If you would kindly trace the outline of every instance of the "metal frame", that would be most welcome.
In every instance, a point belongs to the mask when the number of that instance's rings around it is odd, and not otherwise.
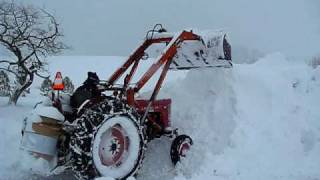
[[[190,32],[186,31],[182,31],[182,32],[173,38],[173,35],[169,36],[162,36],[156,37],[146,38],[142,45],[136,49],[136,50],[122,66],[116,70],[110,78],[109,78],[107,86],[112,87],[117,80],[129,69],[132,64],[133,64],[129,74],[126,75],[124,82],[124,90],[126,91],[127,99],[129,105],[134,105],[135,101],[134,98],[134,94],[138,92],[164,64],[164,67],[154,89],[149,101],[151,107],[151,104],[156,98],[163,82],[168,71],[173,58],[177,54],[177,49],[183,41],[190,40],[197,40],[201,41],[201,37],[195,34],[191,30]],[[137,84],[133,87],[128,87],[128,86],[134,75],[139,64],[140,60],[145,54],[145,50],[153,44],[157,44],[158,43],[168,43],[165,52],[158,58],[157,62],[151,65],[151,66],[143,76],[138,80]]]

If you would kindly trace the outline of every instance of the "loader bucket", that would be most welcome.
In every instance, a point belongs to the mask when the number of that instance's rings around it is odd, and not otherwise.
[[[204,32],[198,32],[194,33],[201,37],[201,41],[183,41],[177,51],[177,53],[173,60],[172,64],[170,65],[170,69],[187,69],[207,67],[232,67],[231,60],[231,47],[227,39],[226,33],[219,31],[208,31]]]

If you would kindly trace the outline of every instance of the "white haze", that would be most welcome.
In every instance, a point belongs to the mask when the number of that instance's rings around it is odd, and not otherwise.
[[[264,53],[275,52],[281,52],[291,57],[298,58],[312,56],[320,52],[319,46],[320,38],[320,3],[316,0],[163,0],[159,1],[151,0],[137,0],[133,1],[115,0],[78,0],[74,1],[68,0],[56,0],[52,1],[42,0],[23,0],[23,2],[29,3],[33,3],[54,13],[60,21],[64,31],[66,41],[73,49],[66,54],[73,55],[127,55],[134,49],[144,36],[146,31],[151,28],[157,23],[162,23],[171,31],[177,31],[184,28],[195,27],[201,29],[224,29],[229,32],[234,47],[244,47],[250,49],[254,49]]]

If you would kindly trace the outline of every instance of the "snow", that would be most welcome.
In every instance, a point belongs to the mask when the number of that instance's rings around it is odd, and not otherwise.
[[[214,69],[190,71],[185,79],[161,91],[162,96],[171,96],[173,101],[172,110],[172,117],[173,125],[193,137],[194,145],[187,157],[178,167],[175,173],[173,171],[166,153],[169,149],[170,144],[164,140],[151,143],[148,148],[152,151],[147,154],[141,177],[143,179],[191,179],[195,180],[206,179],[315,179],[320,178],[320,160],[318,155],[320,151],[320,129],[319,94],[320,90],[319,81],[319,68],[314,70],[303,63],[292,62],[280,53],[274,53],[260,59],[257,63],[250,65],[236,65],[231,69]],[[166,162],[154,166],[153,162]],[[161,157],[155,157],[160,153]]]
[[[98,177],[100,178],[95,178],[95,180],[114,180],[114,178],[108,177]]]
[[[182,42],[178,49],[177,53],[173,59],[173,63],[170,66],[171,69],[187,68],[204,67],[221,66],[226,67],[230,67],[230,62],[223,60],[218,60],[225,57],[223,47],[223,42],[225,37],[227,36],[226,33],[220,30],[218,31],[207,30],[203,31],[195,30],[194,34],[201,36],[201,41],[186,41]],[[175,40],[182,32],[176,33],[176,35],[171,42],[172,44]],[[171,44],[169,44],[163,53],[167,51]],[[191,28],[189,31],[194,32]]]
[[[188,115],[195,118],[188,122],[182,121],[184,129],[194,129],[190,124],[197,122],[203,125],[197,125],[200,132],[192,132],[191,137],[194,137],[195,146],[205,145],[205,150],[195,147],[191,156],[187,157],[187,164],[183,163],[184,166],[190,166],[195,159],[203,158],[203,153],[207,153],[207,159],[203,165],[199,167],[199,172],[191,175],[192,179],[207,179],[211,176],[217,176],[221,179],[303,179],[320,178],[320,160],[317,155],[320,149],[319,122],[320,115],[318,110],[320,89],[319,82],[312,81],[315,71],[303,64],[291,64],[282,54],[276,53],[263,58],[255,64],[246,66],[236,65],[229,75],[223,74],[226,70],[195,72],[192,77],[199,77],[191,81],[186,77],[188,88],[184,93],[191,96],[202,87],[200,94],[194,95],[195,99],[201,97],[206,98],[204,105],[200,102],[190,101],[196,107],[212,104],[212,110],[207,112],[199,109],[200,113],[191,110]],[[205,92],[209,93],[211,89],[216,94],[205,96]],[[295,81],[301,82],[296,88],[292,86]],[[191,86],[190,82],[200,82],[198,84]],[[199,165],[192,165],[190,170],[198,167]],[[207,84],[210,76],[213,83]],[[181,104],[177,104],[172,107],[180,107]],[[210,110],[206,106],[204,110]],[[185,98],[182,103],[186,104]],[[184,173],[189,174],[185,169]]]
[[[176,35],[180,33],[174,33],[160,32],[162,33],[155,32],[151,32],[147,34],[146,39],[153,39],[168,38],[172,38],[176,36]]]
[[[47,167],[49,167],[47,163],[38,159],[32,157],[25,153],[22,153],[20,149],[21,135],[21,131],[22,129],[24,116],[31,111],[34,104],[34,101],[38,98],[28,98],[22,99],[21,104],[16,107],[7,105],[7,98],[0,98],[0,120],[1,124],[0,129],[2,136],[0,142],[0,179],[10,180],[23,179],[29,179],[33,173],[44,174],[48,171]]]
[[[64,121],[65,118],[64,118],[63,114],[60,113],[59,110],[51,106],[51,107],[42,106],[38,106],[35,110],[36,113],[40,116],[51,118],[59,121]]]
[[[157,139],[149,144],[143,166],[136,180],[162,179],[183,180],[200,180],[204,179],[227,180],[273,179],[278,180],[310,180],[320,179],[320,110],[320,67],[313,69],[302,62],[292,61],[280,53],[274,53],[261,58],[253,64],[235,64],[233,68],[197,69],[187,72],[170,72],[163,88],[160,92],[160,97],[172,97],[172,125],[179,128],[179,132],[189,134],[193,139],[194,144],[186,158],[174,168],[170,162],[169,151],[171,141],[167,138]],[[39,101],[38,81],[33,87],[32,93],[19,101],[17,107],[6,105],[8,99],[0,98],[0,116],[2,137],[0,141],[0,179],[30,179],[35,177],[34,170],[44,176],[48,169],[44,161],[32,159],[19,149],[21,137],[22,120],[27,113],[31,111],[35,103]],[[107,78],[124,60],[120,57],[55,57],[50,59],[50,69],[53,76],[57,70],[61,71],[63,76],[68,75],[77,86],[85,80],[87,70],[97,71],[102,79]],[[70,176],[62,176],[61,179],[70,179]],[[147,66],[142,65],[141,69],[145,70]],[[147,61],[147,65],[151,64]]]

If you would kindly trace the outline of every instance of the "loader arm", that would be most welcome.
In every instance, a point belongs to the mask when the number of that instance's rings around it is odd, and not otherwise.
[[[114,84],[133,63],[141,59],[143,56],[145,52],[145,50],[153,44],[162,43],[168,43],[171,41],[172,37],[159,37],[161,38],[147,39],[145,40],[142,45],[139,46],[129,58],[129,59],[125,61],[123,65],[112,74],[108,81],[109,85],[110,85]],[[131,75],[131,76],[132,77],[134,74]]]
[[[133,63],[139,60],[143,57],[144,54],[146,49],[152,45],[152,44],[165,43],[173,44],[174,43],[170,43],[174,37],[174,35],[173,34],[165,33],[165,35],[162,35],[164,33],[159,33],[160,35],[155,35],[151,37],[147,37],[145,40],[134,52],[124,63],[120,68],[115,71],[109,79],[108,81],[109,85],[111,85],[115,83],[127,70]],[[200,37],[192,33],[193,32],[182,31],[178,37],[179,37],[180,42],[184,41],[185,40],[200,40]],[[159,57],[162,59],[160,63],[157,63],[152,66],[148,71],[149,72],[154,71],[150,69],[155,69],[155,73],[159,67],[164,64],[167,59]],[[130,74],[129,79],[131,79],[134,74],[134,73]],[[167,55],[162,55],[168,57],[168,52],[163,53]],[[169,48],[167,48],[167,51],[169,51]],[[145,75],[149,74],[150,73],[146,73]],[[142,77],[141,80],[143,79]]]
[[[199,36],[191,32],[186,31],[182,31],[182,32],[175,36],[166,33],[165,35],[160,34],[159,36],[155,35],[151,37],[147,37],[141,46],[136,49],[136,50],[120,68],[115,71],[108,81],[110,87],[128,70],[131,65],[132,67],[128,75],[126,75],[124,85],[127,91],[127,100],[129,104],[134,104],[134,94],[140,91],[140,90],[163,65],[165,65],[158,80],[151,97],[149,101],[153,101],[156,97],[159,91],[164,80],[173,58],[177,52],[177,49],[182,42],[186,40],[202,40]],[[139,63],[145,52],[145,50],[153,44],[157,44],[158,43],[166,43],[168,44],[162,55],[158,57],[156,61],[138,81],[135,86],[135,87],[127,89],[128,85],[135,73]]]

